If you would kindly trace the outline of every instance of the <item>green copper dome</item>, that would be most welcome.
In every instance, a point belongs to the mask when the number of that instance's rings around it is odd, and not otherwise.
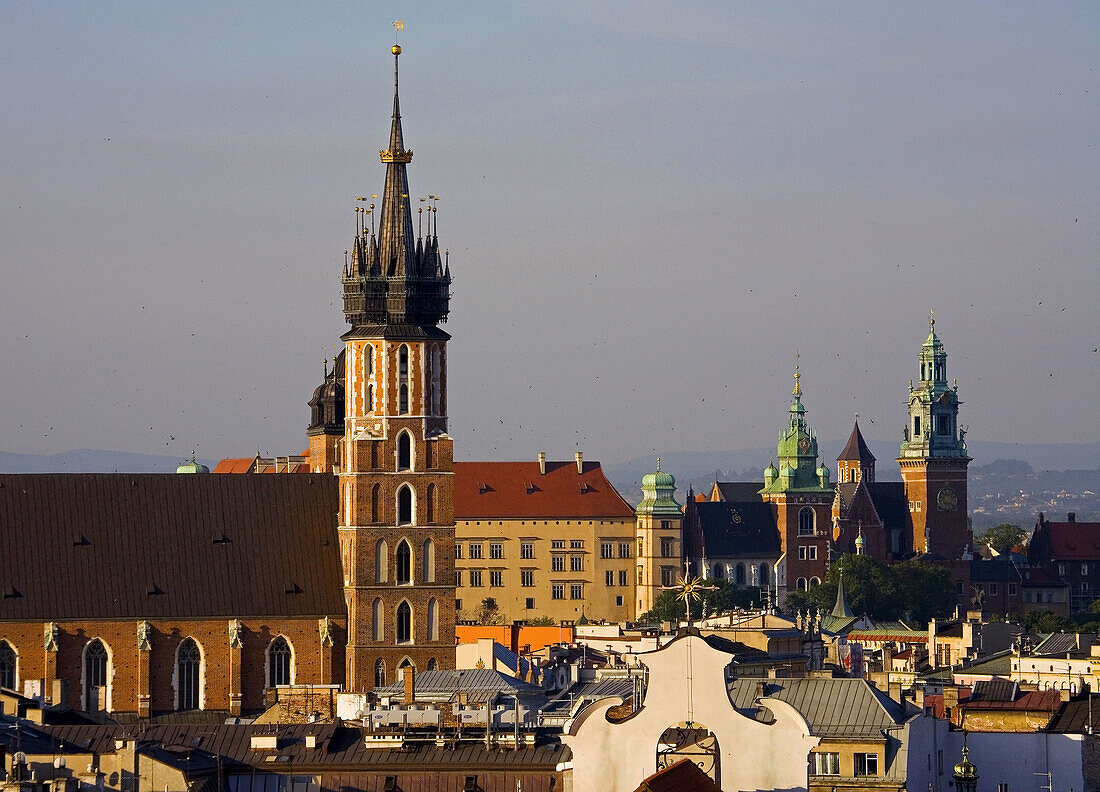
[[[775,493],[793,491],[822,492],[830,488],[822,480],[818,466],[818,443],[815,433],[807,426],[806,411],[801,401],[800,371],[796,365],[795,381],[787,426],[780,430],[777,447],[778,467],[777,476],[769,475],[769,469],[765,471],[765,484],[762,492]]]
[[[207,466],[196,461],[193,453],[190,461],[180,465],[175,471],[179,474],[209,474],[210,470]]]
[[[662,515],[681,515],[681,508],[675,499],[675,478],[670,474],[661,470],[659,457],[655,473],[643,475],[641,484],[643,499],[636,509],[636,513],[641,514]]]

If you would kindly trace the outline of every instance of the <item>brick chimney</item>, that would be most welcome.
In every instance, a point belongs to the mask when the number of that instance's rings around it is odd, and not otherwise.
[[[546,474],[546,453],[542,451],[537,453],[537,459],[541,476]]]
[[[577,468],[578,475],[583,474],[583,452],[577,451],[574,455],[575,460]]]
[[[402,702],[406,705],[410,705],[414,703],[415,699],[415,669],[408,665],[403,671],[404,694]]]

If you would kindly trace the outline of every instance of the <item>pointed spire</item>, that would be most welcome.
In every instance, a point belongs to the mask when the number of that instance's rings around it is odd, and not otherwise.
[[[843,576],[841,572],[838,584],[837,596],[835,605],[832,611],[832,616],[840,618],[854,618],[854,614],[849,607],[846,597],[843,580]]]
[[[401,47],[395,44],[392,48],[395,60],[394,85],[394,99],[389,148],[380,152],[380,159],[387,167],[385,186],[383,191],[379,233],[380,237],[380,251],[383,275],[388,276],[411,275],[411,263],[414,246],[411,212],[406,166],[412,160],[413,152],[404,148],[399,101],[399,73],[398,64]]]
[[[874,462],[875,458],[864,439],[860,430],[857,419],[854,424],[852,431],[846,445],[836,459],[846,461]]]

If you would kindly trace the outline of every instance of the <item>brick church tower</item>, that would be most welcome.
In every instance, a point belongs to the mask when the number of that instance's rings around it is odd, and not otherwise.
[[[965,430],[959,428],[957,384],[948,385],[946,374],[946,354],[943,344],[936,334],[934,316],[930,320],[930,332],[920,351],[920,383],[915,386],[910,381],[909,416],[898,460],[909,507],[912,550],[917,553],[926,553],[948,560],[958,560],[972,540],[967,509],[967,466],[970,461],[964,440]]]
[[[368,232],[365,207],[343,278],[344,313],[351,329],[342,336],[345,346],[336,366],[342,373],[341,393],[334,388],[315,394],[319,414],[311,433],[311,446],[330,446],[332,431],[325,408],[338,398],[343,402],[342,457],[331,451],[339,478],[340,505],[339,536],[348,612],[347,689],[360,692],[394,680],[401,668],[453,668],[455,607],[454,571],[453,450],[447,431],[446,343],[450,336],[439,328],[449,313],[450,273],[441,256],[432,220],[434,209],[427,209],[427,229],[413,226],[406,169],[413,153],[404,147],[397,88],[399,47],[395,45],[394,101],[389,146],[379,154],[387,172],[375,236],[373,216]]]

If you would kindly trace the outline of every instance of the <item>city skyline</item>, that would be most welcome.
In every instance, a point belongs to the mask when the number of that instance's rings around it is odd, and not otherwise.
[[[997,8],[849,6],[839,10],[649,4],[591,15],[581,4],[456,9],[434,4],[360,15],[201,4],[189,7],[21,5],[10,8],[0,81],[10,109],[0,127],[6,149],[2,271],[9,300],[1,325],[10,353],[0,450],[32,454],[88,447],[205,457],[298,452],[306,446],[307,402],[343,332],[338,277],[354,232],[354,198],[381,191],[391,91],[392,16],[403,16],[402,103],[412,197],[439,194],[439,243],[451,252],[450,430],[458,459],[568,458],[575,449],[609,461],[662,452],[768,446],[785,420],[795,365],[800,364],[809,422],[825,439],[845,436],[857,411],[868,438],[901,440],[907,390],[933,307],[971,439],[1065,442],[1100,440],[1079,408],[1100,383],[1099,336],[1092,303],[1098,293],[1097,57],[1100,19],[1089,5],[1065,6],[1057,16],[1032,3]]]

